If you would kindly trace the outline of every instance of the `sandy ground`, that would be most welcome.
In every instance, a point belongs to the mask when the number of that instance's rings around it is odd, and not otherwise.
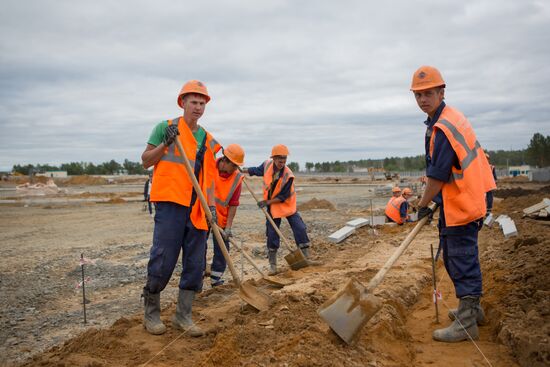
[[[425,227],[375,292],[384,302],[383,308],[369,322],[353,345],[344,344],[317,315],[317,309],[353,276],[366,284],[405,237],[414,224],[376,229],[362,228],[340,245],[329,244],[325,237],[351,219],[370,216],[370,199],[379,214],[388,198],[380,194],[380,184],[353,179],[298,178],[298,200],[311,237],[315,256],[323,265],[293,271],[286,268],[280,276],[293,281],[292,285],[277,290],[263,282],[237,251],[231,251],[235,266],[245,279],[254,279],[257,287],[271,296],[272,304],[268,311],[258,312],[240,300],[227,273],[227,284],[212,290],[206,278],[204,290],[197,298],[194,310],[195,322],[208,331],[205,337],[193,339],[171,328],[169,320],[174,311],[179,267],[162,297],[162,317],[170,330],[162,336],[150,336],[142,328],[140,294],[144,281],[153,225],[152,219],[138,202],[141,185],[133,183],[87,186],[85,180],[68,186],[62,197],[19,198],[4,185],[0,197],[17,201],[0,205],[0,365],[53,366],[174,366],[186,365],[215,366],[247,365],[252,366],[426,366],[430,365],[471,366],[488,365],[485,358],[494,366],[541,366],[550,364],[549,343],[550,288],[548,284],[550,223],[521,218],[520,210],[550,195],[541,186],[527,183],[502,183],[510,188],[520,185],[525,191],[516,196],[503,192],[504,199],[495,203],[495,213],[506,213],[515,220],[520,236],[505,240],[498,228],[484,229],[480,234],[480,248],[485,294],[482,301],[491,324],[481,328],[477,347],[473,343],[441,344],[430,340],[433,328],[448,325],[447,308],[456,306],[453,288],[442,264],[438,263],[437,276],[444,300],[439,305],[440,325],[435,324],[429,243],[437,245],[437,230],[434,224]],[[264,252],[265,222],[249,194],[243,194],[235,225],[235,234],[262,267],[268,267]],[[82,322],[82,295],[75,285],[80,279],[80,253],[96,262],[86,266],[88,284],[87,325]],[[328,200],[333,207],[324,202],[312,202],[313,198]],[[289,228],[285,222],[283,232],[290,238]],[[259,181],[252,181],[258,193]]]

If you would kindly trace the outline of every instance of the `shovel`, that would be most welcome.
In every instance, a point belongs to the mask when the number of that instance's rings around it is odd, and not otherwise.
[[[429,217],[425,217],[420,220],[393,254],[379,271],[370,281],[366,287],[354,278],[350,279],[345,286],[319,308],[318,312],[322,319],[327,322],[333,331],[348,344],[352,342],[361,330],[364,325],[378,312],[382,305],[382,301],[372,294],[373,290],[379,285],[389,270],[406,249],[427,221]],[[436,204],[432,203],[430,207],[434,212],[436,208]]]
[[[248,304],[260,311],[268,310],[271,302],[270,297],[266,294],[261,292],[252,285],[248,283],[241,283],[230,257],[224,244],[224,242],[217,224],[212,221],[212,215],[200,186],[195,176],[192,168],[179,139],[175,139],[175,142],[180,153],[189,178],[191,179],[195,191],[202,207],[210,224],[217,243],[224,257],[232,275],[234,281],[239,288],[239,297]]]
[[[254,261],[242,248],[236,241],[230,238],[230,243],[235,247],[241,251],[244,256],[250,263],[261,275],[263,280],[276,287],[281,288],[288,285],[292,284],[291,282],[285,281],[271,277],[265,274],[261,269]]]
[[[268,220],[279,237],[283,239],[283,242],[287,248],[289,254],[284,257],[287,262],[292,270],[296,270],[309,266],[308,260],[304,256],[300,249],[293,250],[293,247],[283,235],[273,220],[271,216],[263,206],[261,209]],[[248,184],[246,179],[242,179],[245,185],[257,203],[259,203],[259,200]]]

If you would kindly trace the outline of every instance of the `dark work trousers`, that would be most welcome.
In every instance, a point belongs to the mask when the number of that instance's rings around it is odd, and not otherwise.
[[[214,253],[212,261],[211,270],[211,280],[213,284],[220,281],[226,268],[226,262],[222,252],[219,247],[215,236],[212,235],[214,246]],[[229,241],[224,241],[226,247],[229,253],[230,247]]]
[[[461,226],[449,227],[445,227],[441,228],[441,220],[440,223],[440,245],[442,248],[444,265],[454,285],[455,289],[456,297],[460,298],[468,295],[477,296],[482,296],[482,277],[478,255],[478,233],[482,225],[482,220],[477,220]]]
[[[310,241],[307,234],[307,228],[299,213],[297,212],[286,218],[292,230],[295,240],[295,241],[299,248],[304,248],[309,247],[309,243]],[[277,233],[273,228],[270,222],[266,219],[266,227],[267,245],[268,249],[278,249],[280,245],[280,239]],[[273,219],[279,229],[280,228],[281,218],[273,218]]]
[[[492,211],[493,203],[493,193],[494,192],[490,191],[486,193],[486,202],[487,214],[488,214]]]
[[[185,290],[192,290],[198,292],[202,291],[202,282],[205,265],[205,258],[207,231],[198,229],[193,226],[190,217],[191,208],[170,202],[156,202],[155,209],[153,243],[148,264],[148,275],[146,287],[151,293],[161,292],[166,286],[173,272],[179,257],[180,251],[182,251],[182,272],[180,277],[179,288]]]

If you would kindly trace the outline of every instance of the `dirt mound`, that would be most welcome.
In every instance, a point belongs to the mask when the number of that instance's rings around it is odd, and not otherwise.
[[[121,204],[126,203],[126,200],[123,199],[119,197],[116,197],[112,198],[107,201],[108,203],[117,204]]]
[[[503,240],[500,228],[485,229],[480,232],[480,246],[485,248],[481,255],[482,269],[484,276],[484,293],[483,302],[498,340],[512,349],[514,355],[522,366],[550,366],[550,345],[547,340],[550,333],[550,268],[547,263],[550,256],[550,226],[527,218],[522,219],[518,210],[540,201],[540,195],[531,195],[527,197],[511,197],[495,205],[496,212],[509,214],[514,220],[518,231],[518,236]],[[548,186],[543,189],[548,191]]]
[[[103,185],[108,183],[108,182],[105,178],[97,176],[84,175],[80,175],[78,176],[72,176],[67,179],[61,180],[63,181],[59,182],[65,185]]]
[[[533,194],[548,195],[550,194],[550,185],[548,185],[536,190],[525,189],[520,187],[511,188],[503,189],[499,189],[494,192],[494,196],[501,198],[518,197],[525,196]]]
[[[299,204],[297,208],[299,209],[297,210],[303,211],[315,209],[327,209],[332,211],[336,210],[335,206],[330,201],[323,199],[320,200],[316,198],[312,198],[312,199],[304,203]]]

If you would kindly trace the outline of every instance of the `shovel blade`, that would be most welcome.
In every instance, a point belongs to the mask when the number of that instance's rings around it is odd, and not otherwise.
[[[352,277],[343,288],[327,301],[319,308],[318,312],[321,317],[331,328],[338,336],[348,344],[352,343],[362,328],[375,313],[381,308],[382,302],[375,296],[367,293],[367,289],[359,282]]]
[[[307,260],[304,256],[301,250],[297,249],[297,250],[291,252],[287,255],[284,257],[287,263],[288,263],[292,270],[298,270],[302,268],[306,267],[309,265]]]
[[[259,311],[264,311],[268,310],[271,304],[271,300],[270,296],[260,291],[255,287],[247,281],[242,283],[241,284],[239,290],[239,297],[245,302],[253,307]]]
[[[278,288],[282,288],[289,285],[293,284],[293,282],[292,281],[284,280],[270,276],[263,276],[263,278],[262,279],[271,285]]]

